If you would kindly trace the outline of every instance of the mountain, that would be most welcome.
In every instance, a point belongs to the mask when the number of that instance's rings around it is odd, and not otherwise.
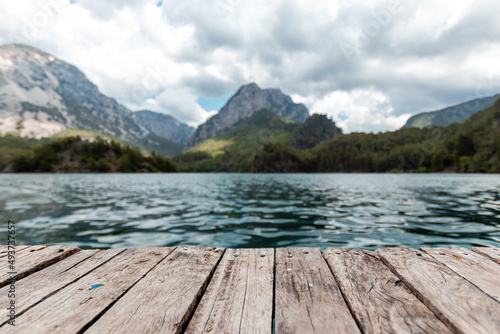
[[[295,134],[304,124],[292,121],[267,109],[262,109],[255,112],[249,117],[242,120],[235,126],[190,148],[181,154],[172,158],[172,160],[180,171],[189,172],[251,172],[255,154],[264,144],[269,142],[287,144],[291,144]]]
[[[314,114],[306,120],[304,124],[294,138],[292,144],[293,148],[304,149],[314,148],[319,143],[342,135],[342,130],[336,126],[336,124],[325,115]]]
[[[146,110],[133,112],[133,117],[137,123],[143,126],[150,131],[158,136],[163,137],[180,144],[185,147],[188,141],[194,133],[195,129],[185,124],[180,122],[173,117],[169,115],[162,114]]]
[[[437,126],[445,126],[464,121],[473,114],[488,108],[493,105],[498,98],[500,98],[500,94],[494,96],[477,99],[436,111],[420,113],[411,117],[404,126],[404,128],[418,127],[419,128]]]
[[[49,137],[66,129],[75,128],[96,131],[119,139],[126,143],[137,145],[146,150],[156,150],[159,154],[172,155],[181,152],[184,145],[173,137],[169,137],[153,130],[147,126],[141,115],[135,116],[133,112],[121,105],[117,101],[102,94],[94,84],[88,80],[78,68],[60,60],[53,56],[29,46],[20,44],[0,45],[0,134],[14,133],[23,137],[31,137],[36,138]],[[161,115],[157,118],[162,119]]]
[[[234,126],[244,119],[250,117],[257,111],[264,109],[268,110],[278,115],[293,121],[303,123],[309,116],[308,109],[302,104],[295,104],[290,97],[284,94],[278,89],[260,89],[255,83],[251,83],[240,88],[217,114],[213,116],[205,123],[199,126],[187,145],[191,147],[217,135]]]

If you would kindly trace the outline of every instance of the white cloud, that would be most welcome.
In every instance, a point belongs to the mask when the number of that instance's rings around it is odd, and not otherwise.
[[[364,89],[356,89],[352,91],[335,91],[325,96],[321,99],[311,103],[311,111],[314,113],[330,115],[345,132],[358,131],[364,131],[368,132],[373,131],[385,131],[403,126],[409,115],[406,114],[395,116],[389,98],[379,91]]]
[[[67,0],[17,0],[0,4],[0,43],[21,42],[33,45],[77,66],[105,93],[132,109],[150,108],[156,111],[168,113],[192,125],[198,124],[210,116],[195,102],[200,96],[218,98],[234,92],[243,84],[254,81],[262,87],[276,87],[293,96],[295,101],[305,102],[312,112],[323,112],[333,116],[336,121],[350,131],[374,131],[395,129],[403,124],[408,115],[445,106],[475,97],[478,90],[487,91],[480,82],[500,80],[500,69],[496,64],[500,54],[500,25],[496,14],[500,8],[499,1],[445,0],[437,2],[429,0],[414,2],[391,0],[362,1],[358,0],[274,0],[216,0],[212,2],[201,0],[165,0],[160,7],[157,0],[138,1],[126,0],[77,0],[73,5]],[[500,91],[500,87],[489,88],[492,94]]]

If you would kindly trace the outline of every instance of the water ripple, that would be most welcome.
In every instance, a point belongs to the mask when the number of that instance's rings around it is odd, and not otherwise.
[[[18,238],[24,244],[43,244],[50,243],[73,244],[85,248],[188,245],[238,247],[285,247],[289,246],[332,247],[359,247],[370,248],[396,246],[500,246],[500,175],[430,175],[306,174],[280,175],[231,174],[120,175],[112,174],[88,175],[0,175],[0,210],[2,217],[18,222]],[[1,233],[6,234],[5,221]]]

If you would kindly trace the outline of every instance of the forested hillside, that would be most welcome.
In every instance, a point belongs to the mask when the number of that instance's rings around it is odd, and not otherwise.
[[[256,155],[253,168],[253,172],[416,172],[457,172],[496,173],[500,172],[500,99],[492,107],[471,116],[466,122],[445,127],[421,128],[405,128],[397,131],[376,134],[354,133],[341,136],[325,142],[312,149],[306,150],[295,149],[290,146],[277,143],[267,143]]]
[[[7,167],[7,171],[16,172],[50,172],[61,173],[126,172],[175,172],[176,168],[168,159],[160,156],[154,152],[149,156],[144,156],[138,148],[132,148],[111,140],[107,140],[100,138],[95,139],[91,141],[83,140],[79,137],[67,137],[48,143],[36,146],[31,153],[27,153],[14,156]]]

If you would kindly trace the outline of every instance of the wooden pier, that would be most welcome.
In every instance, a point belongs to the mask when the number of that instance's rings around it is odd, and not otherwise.
[[[0,306],[2,310],[0,333],[274,333],[485,333],[500,333],[500,248],[424,248],[420,249],[394,248],[374,251],[329,248],[322,253],[315,248],[243,249],[188,247],[148,247],[132,249],[84,250],[68,246],[20,246],[16,248],[15,275],[9,274],[7,246],[0,246]],[[15,326],[10,325],[8,315],[12,291],[15,295]]]

